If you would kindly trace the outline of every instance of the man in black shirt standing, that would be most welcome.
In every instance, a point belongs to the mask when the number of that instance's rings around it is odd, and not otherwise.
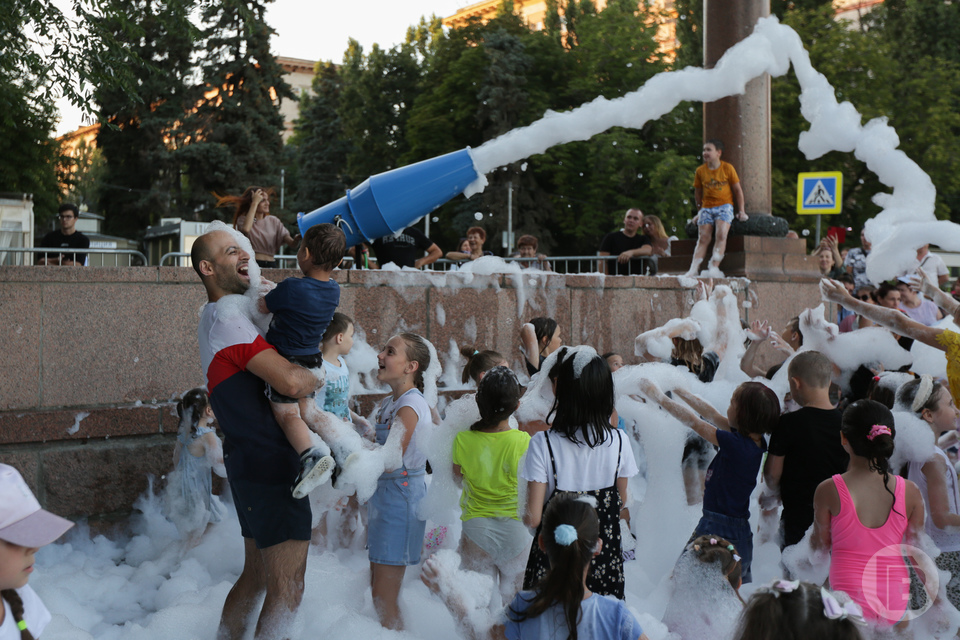
[[[441,249],[416,227],[407,227],[398,234],[377,239],[373,241],[372,245],[380,268],[391,262],[401,268],[406,267],[420,268],[433,263],[443,255]],[[422,254],[427,251],[426,257]]]
[[[643,256],[651,256],[655,254],[654,246],[648,237],[638,233],[643,221],[643,213],[638,209],[628,209],[625,214],[623,229],[607,234],[602,241],[598,252],[598,256],[618,256],[618,261],[606,260],[602,261],[601,272],[610,275],[643,275],[645,271],[645,261],[638,259]]]
[[[75,228],[79,213],[78,207],[71,203],[63,203],[58,210],[58,216],[61,228],[50,232],[44,236],[40,243],[40,248],[79,249],[87,249],[90,245],[89,239]],[[84,266],[87,254],[74,251],[54,252],[39,254],[38,265]]]

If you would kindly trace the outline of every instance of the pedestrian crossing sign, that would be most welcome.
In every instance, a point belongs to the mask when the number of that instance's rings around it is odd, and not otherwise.
[[[796,213],[809,215],[824,214],[836,214],[841,212],[842,204],[842,172],[837,171],[833,172],[811,172],[798,174]]]

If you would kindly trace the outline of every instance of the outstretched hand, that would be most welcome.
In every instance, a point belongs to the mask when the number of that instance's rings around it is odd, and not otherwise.
[[[822,297],[825,301],[841,304],[853,299],[843,284],[835,280],[824,278],[820,280],[820,289]]]
[[[779,334],[775,332],[771,332],[769,336],[770,344],[773,348],[786,354],[789,356],[795,353],[795,349]]]
[[[938,285],[931,281],[924,270],[919,268],[916,271],[915,275],[919,277],[919,290],[923,295],[929,299],[934,300],[937,295],[941,291]]]
[[[657,384],[650,380],[642,377],[639,381],[639,387],[641,392],[647,397],[655,402],[659,402],[659,399],[664,395],[663,393]]]
[[[769,338],[771,331],[768,321],[754,320],[750,325],[747,336],[751,341],[758,342],[763,340]]]

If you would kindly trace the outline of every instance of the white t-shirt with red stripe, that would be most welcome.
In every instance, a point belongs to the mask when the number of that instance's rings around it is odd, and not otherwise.
[[[233,306],[222,306],[218,303],[208,303],[202,311],[198,328],[198,342],[211,405],[224,436],[224,460],[229,480],[240,479],[269,484],[291,484],[299,471],[299,458],[276,421],[264,392],[264,381],[247,370],[248,361],[263,351],[274,348],[267,343],[254,324]]]

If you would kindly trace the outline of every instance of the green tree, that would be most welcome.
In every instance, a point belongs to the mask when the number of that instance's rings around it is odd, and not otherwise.
[[[204,37],[199,49],[205,52],[201,65],[206,93],[198,108],[186,118],[184,126],[184,144],[177,152],[182,174],[183,207],[206,217],[212,215],[202,211],[213,207],[213,194],[239,193],[249,185],[278,185],[283,161],[282,144],[283,119],[279,112],[279,99],[296,99],[290,87],[283,79],[283,70],[270,50],[270,37],[274,32],[265,21],[267,0],[225,0],[221,2],[205,4],[202,14]]]
[[[344,174],[348,155],[352,147],[350,141],[344,136],[341,118],[338,113],[343,83],[336,65],[329,62],[318,62],[312,84],[312,91],[301,98],[300,115],[289,143],[294,150],[295,162],[291,163],[292,181],[295,186],[293,196],[294,209],[306,212],[311,211],[342,196],[349,185]]]
[[[185,143],[178,124],[203,95],[192,79],[195,30],[189,15],[196,5],[196,0],[172,0],[162,3],[151,0],[130,0],[125,3],[127,11],[123,20],[113,19],[103,25],[118,39],[127,41],[138,62],[130,69],[137,79],[135,100],[121,89],[109,84],[97,88],[98,118],[105,124],[98,133],[97,144],[105,160],[99,192],[99,205],[105,216],[105,227],[108,233],[133,238],[141,237],[147,226],[173,213],[185,213],[180,200],[180,166],[174,151]]]

